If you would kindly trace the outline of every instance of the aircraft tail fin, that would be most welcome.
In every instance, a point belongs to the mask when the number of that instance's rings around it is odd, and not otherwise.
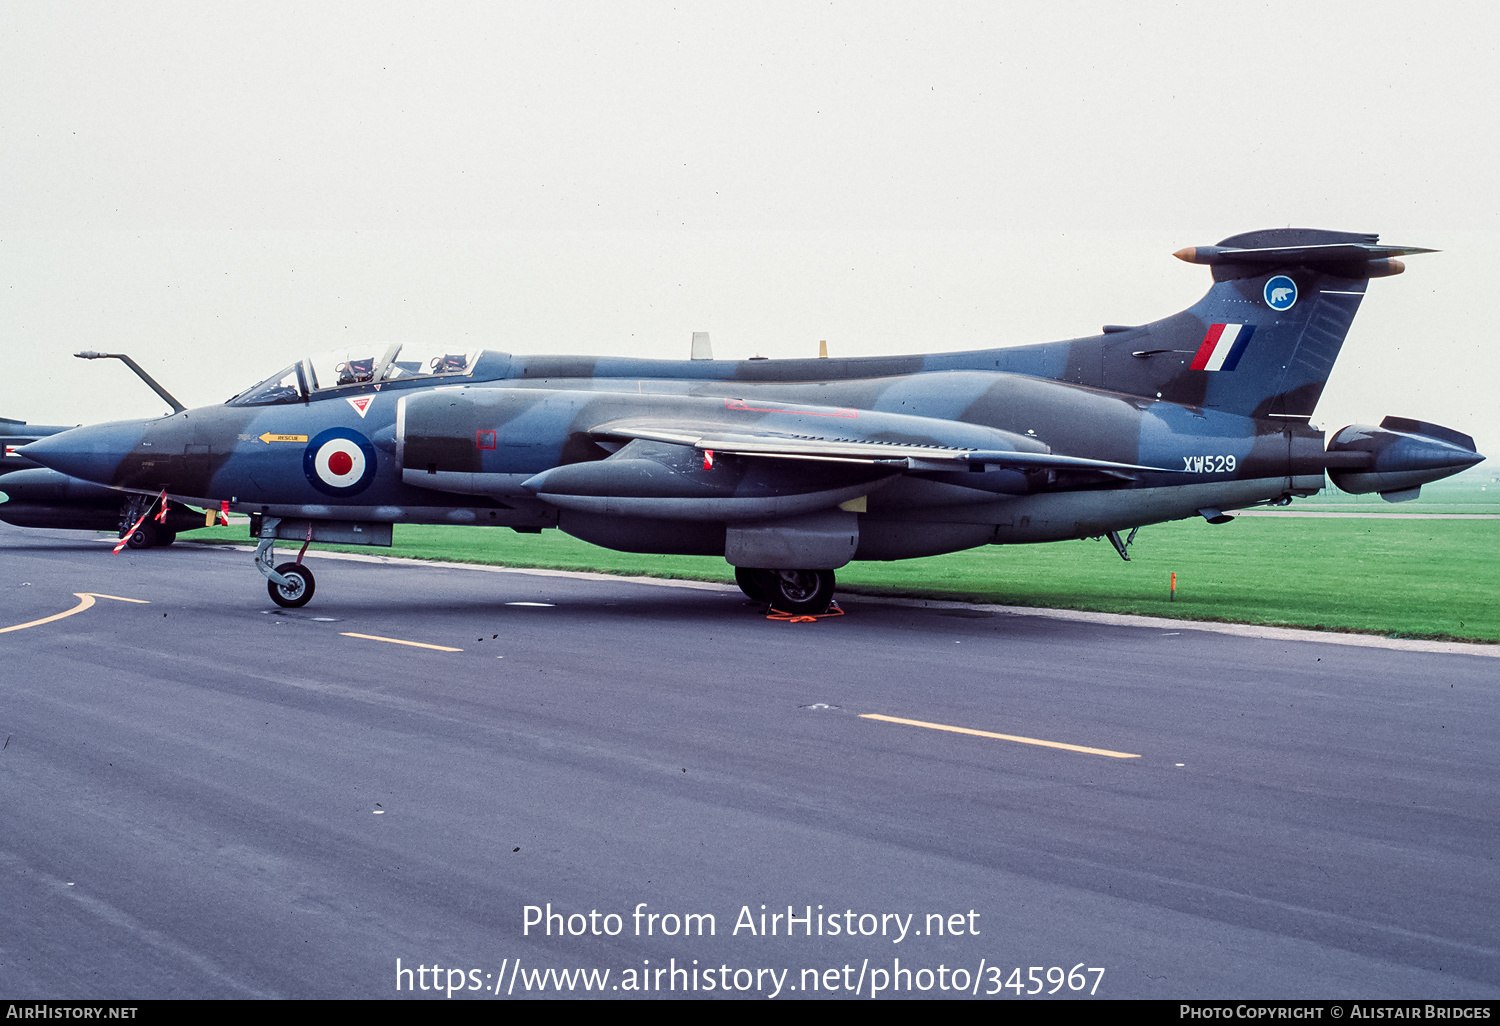
[[[1098,342],[1097,387],[1250,416],[1306,419],[1312,414],[1371,278],[1400,274],[1405,269],[1398,257],[1432,250],[1380,245],[1375,235],[1304,229],[1271,229],[1232,236],[1213,246],[1187,248],[1173,254],[1183,260],[1210,266],[1215,281],[1206,295],[1188,310],[1137,328],[1109,328]],[[1076,356],[1074,380],[1089,383],[1087,348]]]

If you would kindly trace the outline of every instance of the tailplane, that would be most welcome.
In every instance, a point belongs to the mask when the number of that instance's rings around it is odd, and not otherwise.
[[[1206,295],[1190,309],[1150,324],[1128,328],[1106,328],[1106,335],[1073,346],[1098,345],[1098,382],[1087,381],[1093,374],[1079,373],[1075,380],[1107,389],[1248,416],[1310,418],[1371,278],[1400,274],[1405,269],[1398,257],[1432,250],[1379,245],[1378,236],[1308,229],[1272,229],[1232,236],[1213,246],[1184,249],[1173,255],[1211,268],[1215,282]],[[1092,370],[1086,350],[1075,357],[1074,372]]]

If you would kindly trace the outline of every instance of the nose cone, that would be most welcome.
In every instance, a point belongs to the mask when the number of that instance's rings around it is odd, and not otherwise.
[[[20,448],[18,452],[44,466],[79,479],[105,485],[122,484],[122,465],[143,439],[148,421],[141,420],[80,427],[39,439]]]

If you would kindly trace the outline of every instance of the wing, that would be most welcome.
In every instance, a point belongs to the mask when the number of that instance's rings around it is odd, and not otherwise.
[[[1171,469],[1039,452],[987,449],[892,441],[782,434],[774,432],[745,433],[703,430],[647,420],[625,420],[599,426],[589,433],[600,438],[646,440],[690,447],[696,450],[725,454],[880,465],[912,471],[948,471],[968,469],[972,464],[1021,470],[1044,469],[1094,470],[1129,479],[1142,472],[1178,473]]]

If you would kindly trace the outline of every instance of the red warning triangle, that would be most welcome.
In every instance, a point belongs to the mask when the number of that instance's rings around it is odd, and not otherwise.
[[[362,419],[365,417],[369,406],[373,400],[373,396],[364,396],[362,397],[347,397],[346,400],[356,411]]]

